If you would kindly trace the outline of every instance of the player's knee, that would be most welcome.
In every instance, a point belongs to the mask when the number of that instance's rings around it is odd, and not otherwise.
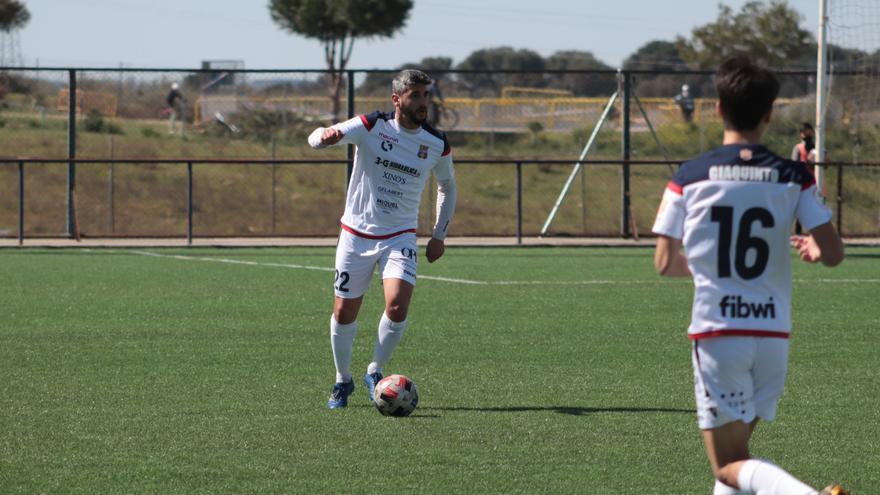
[[[407,312],[408,308],[404,305],[400,304],[396,302],[392,302],[386,306],[385,313],[391,321],[400,322],[406,320],[407,316]]]
[[[340,324],[348,324],[352,323],[356,320],[358,313],[358,308],[354,307],[350,307],[343,304],[337,304],[334,306],[333,315],[334,319]]]

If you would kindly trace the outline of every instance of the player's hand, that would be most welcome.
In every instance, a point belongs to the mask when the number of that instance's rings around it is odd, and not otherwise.
[[[791,245],[796,249],[801,260],[811,263],[815,263],[821,260],[821,250],[811,235],[795,235],[791,237]]]
[[[331,127],[325,129],[321,136],[321,144],[327,146],[335,144],[339,142],[343,137],[344,133],[338,129]]]
[[[442,257],[445,251],[445,245],[444,241],[435,238],[431,238],[428,242],[426,249],[426,258],[430,264],[431,263]]]

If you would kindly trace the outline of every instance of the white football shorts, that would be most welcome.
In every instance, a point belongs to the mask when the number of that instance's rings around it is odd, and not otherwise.
[[[762,337],[730,336],[696,340],[693,344],[692,356],[698,425],[702,429],[712,429],[737,420],[749,423],[757,417],[771,422],[776,416],[777,404],[783,392],[786,375],[789,343],[787,339]]]
[[[378,265],[382,279],[394,278],[403,280],[415,286],[417,275],[417,237],[415,233],[408,232],[386,239],[379,240],[364,238],[343,230],[340,234],[336,252],[334,289],[336,296],[348,299],[362,297],[369,287],[375,267]]]

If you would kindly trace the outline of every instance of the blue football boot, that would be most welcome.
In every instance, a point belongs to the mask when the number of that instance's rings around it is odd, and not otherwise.
[[[327,403],[329,409],[346,408],[348,401],[348,396],[354,391],[355,387],[353,380],[343,383],[336,383],[333,388]]]
[[[383,379],[383,375],[378,372],[372,374],[368,373],[364,375],[364,382],[367,388],[369,397],[371,401],[373,401],[376,385]]]

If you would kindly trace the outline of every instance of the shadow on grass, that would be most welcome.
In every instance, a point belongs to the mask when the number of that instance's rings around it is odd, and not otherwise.
[[[696,414],[695,409],[663,408],[637,407],[585,407],[563,406],[521,406],[499,407],[471,407],[454,406],[450,407],[424,407],[419,410],[456,411],[497,412],[503,413],[516,412],[537,412],[546,411],[576,416],[579,416],[596,413],[663,413]]]

